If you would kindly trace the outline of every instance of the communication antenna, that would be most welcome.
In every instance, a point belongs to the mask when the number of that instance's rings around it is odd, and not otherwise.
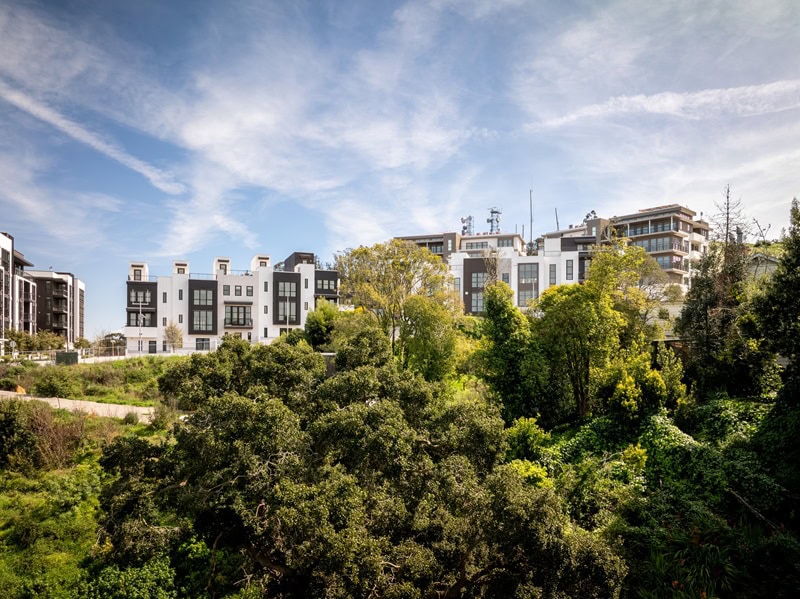
[[[555,208],[556,227],[556,230],[560,230],[558,215],[557,208]]]
[[[501,211],[497,207],[493,207],[489,209],[490,216],[486,222],[490,224],[490,234],[500,234],[500,220]]]
[[[464,236],[470,236],[474,235],[474,218],[470,215],[461,218],[462,228],[461,234]]]

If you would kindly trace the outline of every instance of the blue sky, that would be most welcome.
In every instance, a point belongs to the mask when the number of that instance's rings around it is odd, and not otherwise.
[[[461,216],[474,215],[481,231],[490,206],[502,208],[502,229],[529,233],[528,190],[533,189],[535,234],[555,229],[555,208],[561,225],[580,222],[590,209],[605,217],[667,203],[681,203],[709,216],[728,183],[751,217],[771,226],[770,238],[787,225],[790,200],[800,193],[800,3],[793,0],[615,1],[430,0],[391,3],[370,1],[204,2],[105,0],[37,3],[6,0],[0,4],[0,224],[37,268],[72,271],[87,283],[87,336],[120,328],[124,322],[125,281],[129,260],[148,260],[151,274],[167,274],[174,259],[190,259],[192,272],[209,272],[214,255],[230,256],[234,268],[246,268],[253,253],[267,252],[276,262],[296,250],[313,251],[329,262],[335,252],[399,235],[458,230]]]

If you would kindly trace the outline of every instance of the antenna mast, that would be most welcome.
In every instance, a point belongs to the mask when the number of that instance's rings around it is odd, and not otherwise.
[[[557,230],[560,230],[559,222],[558,217],[557,208],[555,208],[556,227]]]
[[[490,234],[500,234],[500,219],[501,211],[497,207],[493,207],[489,209],[490,215],[486,222],[490,224]]]

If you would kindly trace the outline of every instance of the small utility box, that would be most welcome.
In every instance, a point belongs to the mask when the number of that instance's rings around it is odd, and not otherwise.
[[[56,365],[74,365],[78,363],[78,352],[72,351],[57,351],[55,355],[55,361]]]

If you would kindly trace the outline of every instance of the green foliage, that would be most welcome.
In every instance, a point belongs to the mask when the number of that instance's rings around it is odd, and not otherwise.
[[[351,314],[341,315],[337,320],[332,339],[332,346],[336,353],[336,368],[340,371],[367,365],[380,366],[387,363],[391,360],[391,346],[389,338],[371,315],[362,311],[357,311]]]
[[[318,351],[328,351],[331,341],[331,337],[334,325],[338,312],[336,304],[330,302],[323,298],[317,301],[315,309],[308,313],[306,317],[305,332],[306,337],[313,348]]]
[[[455,364],[456,334],[452,313],[445,305],[433,298],[422,296],[412,296],[405,303],[405,318],[401,324],[400,335],[404,341],[405,361],[407,368],[422,375],[427,381],[436,381],[444,379],[453,372]]]

